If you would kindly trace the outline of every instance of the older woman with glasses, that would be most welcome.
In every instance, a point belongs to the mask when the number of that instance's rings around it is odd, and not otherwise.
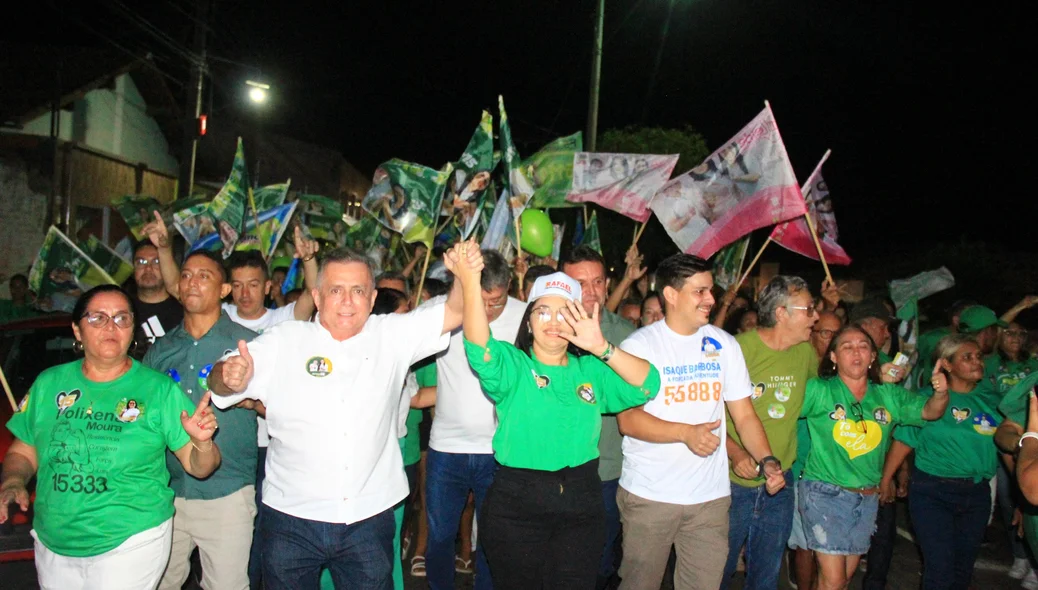
[[[948,404],[948,386],[941,362],[932,374],[933,395],[929,397],[915,395],[900,387],[881,380],[875,343],[863,329],[850,324],[835,334],[819,368],[820,377],[809,381],[801,415],[806,421],[812,442],[798,490],[802,502],[799,507],[809,549],[816,553],[818,565],[817,589],[844,589],[855,571],[861,556],[867,552],[876,520],[879,488],[884,460],[895,424],[922,425],[924,420],[937,420],[943,415]]]
[[[1003,395],[1019,382],[1038,369],[1038,359],[1030,355],[1027,349],[1028,337],[1028,332],[1021,324],[1011,321],[1006,329],[1002,329],[995,353],[986,358],[985,365],[985,376],[990,377],[997,388],[999,394]]]
[[[72,329],[83,359],[50,368],[39,375],[7,426],[16,438],[4,458],[0,486],[0,523],[6,522],[11,502],[27,511],[29,503],[28,483],[36,476],[36,506],[33,531],[39,586],[45,589],[83,588],[88,589],[156,588],[169,559],[172,536],[173,498],[166,462],[167,449],[172,451],[188,473],[200,479],[209,476],[220,463],[220,452],[211,440],[218,424],[205,396],[197,408],[166,375],[149,369],[127,355],[135,326],[130,297],[116,285],[99,286],[81,295],[74,307]]]

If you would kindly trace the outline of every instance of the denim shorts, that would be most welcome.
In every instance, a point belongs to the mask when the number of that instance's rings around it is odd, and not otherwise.
[[[862,555],[868,552],[871,536],[875,530],[878,507],[878,494],[865,495],[849,491],[839,486],[821,481],[801,480],[798,484],[800,514],[808,548],[825,554],[842,555]]]
[[[799,480],[793,486],[795,502],[794,507],[791,532],[787,544],[790,549],[808,549],[808,545],[800,513],[801,499],[801,493],[799,489]]]

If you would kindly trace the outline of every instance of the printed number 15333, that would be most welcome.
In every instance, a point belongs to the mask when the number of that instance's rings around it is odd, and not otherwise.
[[[720,382],[716,381],[710,382],[696,382],[674,386],[666,386],[664,389],[664,401],[665,405],[689,402],[698,402],[720,401],[722,386]]]

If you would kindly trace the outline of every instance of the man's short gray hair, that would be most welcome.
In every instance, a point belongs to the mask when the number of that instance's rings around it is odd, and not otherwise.
[[[794,295],[803,291],[809,291],[809,285],[800,277],[788,275],[778,275],[771,279],[762,291],[757,301],[758,325],[762,327],[774,327],[777,323],[776,310],[789,304],[789,299]]]
[[[375,270],[373,262],[370,257],[359,251],[346,247],[340,247],[331,250],[325,253],[320,262],[317,280],[317,287],[320,288],[327,265],[334,263],[359,263],[365,265],[369,272],[371,279],[371,289],[375,289]]]
[[[497,288],[503,287],[507,289],[511,282],[512,271],[505,259],[498,251],[484,248],[481,252],[483,257],[484,266],[481,277],[481,289],[484,291],[491,291]]]

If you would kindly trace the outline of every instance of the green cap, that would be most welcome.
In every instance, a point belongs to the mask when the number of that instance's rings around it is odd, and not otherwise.
[[[996,326],[1004,328],[1009,325],[1005,322],[1001,321],[992,309],[984,306],[972,306],[961,312],[959,318],[959,331],[962,333],[975,333],[985,329],[991,326]]]

